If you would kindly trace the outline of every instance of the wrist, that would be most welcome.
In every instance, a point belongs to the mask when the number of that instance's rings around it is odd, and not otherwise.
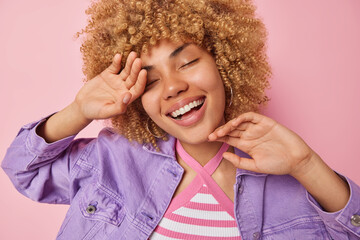
[[[292,176],[301,182],[302,179],[305,179],[311,176],[313,176],[312,174],[318,171],[323,165],[322,163],[321,165],[322,159],[311,149],[310,148],[310,152],[306,158],[300,162],[298,164],[290,174]]]
[[[335,173],[314,151],[312,155],[308,160],[305,164],[305,162],[296,169],[291,175],[301,183],[304,187],[321,206],[325,210],[329,212],[334,212],[338,211],[343,208],[344,208],[349,199],[350,195],[349,187],[346,182]]]
[[[73,119],[73,120],[77,122],[81,125],[85,127],[86,126],[92,122],[92,119],[90,119],[84,116],[82,113],[80,105],[75,101],[73,101],[67,108],[69,117]]]
[[[47,143],[51,143],[72,135],[76,134],[88,125],[92,121],[83,117],[78,110],[78,105],[72,103],[60,111],[50,117],[47,121],[40,125],[37,131],[38,135],[44,138]]]

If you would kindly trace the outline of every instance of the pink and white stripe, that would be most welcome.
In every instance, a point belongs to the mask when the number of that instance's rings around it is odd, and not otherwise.
[[[207,186],[203,185],[199,191],[184,205],[172,212],[167,211],[152,235],[151,234],[150,240],[155,240],[186,239],[203,240],[221,239],[228,240],[237,240],[241,239],[240,236],[235,219],[225,210],[209,191]]]

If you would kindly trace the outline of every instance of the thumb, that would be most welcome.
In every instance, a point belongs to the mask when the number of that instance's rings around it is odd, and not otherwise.
[[[257,172],[257,167],[256,169],[255,161],[252,159],[241,157],[240,157],[233,153],[227,152],[226,151],[223,155],[223,158],[231,162],[236,168]]]

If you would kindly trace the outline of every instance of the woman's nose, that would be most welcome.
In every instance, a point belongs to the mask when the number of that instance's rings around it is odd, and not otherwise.
[[[186,91],[188,88],[189,87],[187,82],[185,80],[177,78],[173,76],[173,77],[166,78],[164,82],[165,83],[164,88],[163,94],[163,98],[167,100],[178,95],[182,92]]]

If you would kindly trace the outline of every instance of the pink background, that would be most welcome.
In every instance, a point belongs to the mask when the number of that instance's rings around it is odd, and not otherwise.
[[[273,70],[272,89],[268,91],[272,101],[264,112],[301,135],[311,147],[316,150],[331,167],[360,183],[359,167],[360,153],[359,141],[360,127],[360,78],[360,29],[358,25],[360,21],[360,1],[354,0],[339,1],[333,0],[302,1],[292,0],[256,0],[259,14],[264,20],[269,32],[268,51]],[[81,59],[79,51],[80,41],[75,41],[73,35],[87,23],[84,11],[89,4],[88,0],[72,1],[68,0],[58,1],[32,0],[6,1],[0,0],[0,104],[2,116],[1,120],[0,159],[4,157],[7,148],[22,125],[61,109],[71,102],[82,84]],[[1,206],[0,229],[0,239],[55,239],[58,230],[68,207],[36,203],[20,195],[13,187],[4,173],[0,171]],[[90,127],[79,135],[83,136],[95,136],[102,124],[95,121]]]

